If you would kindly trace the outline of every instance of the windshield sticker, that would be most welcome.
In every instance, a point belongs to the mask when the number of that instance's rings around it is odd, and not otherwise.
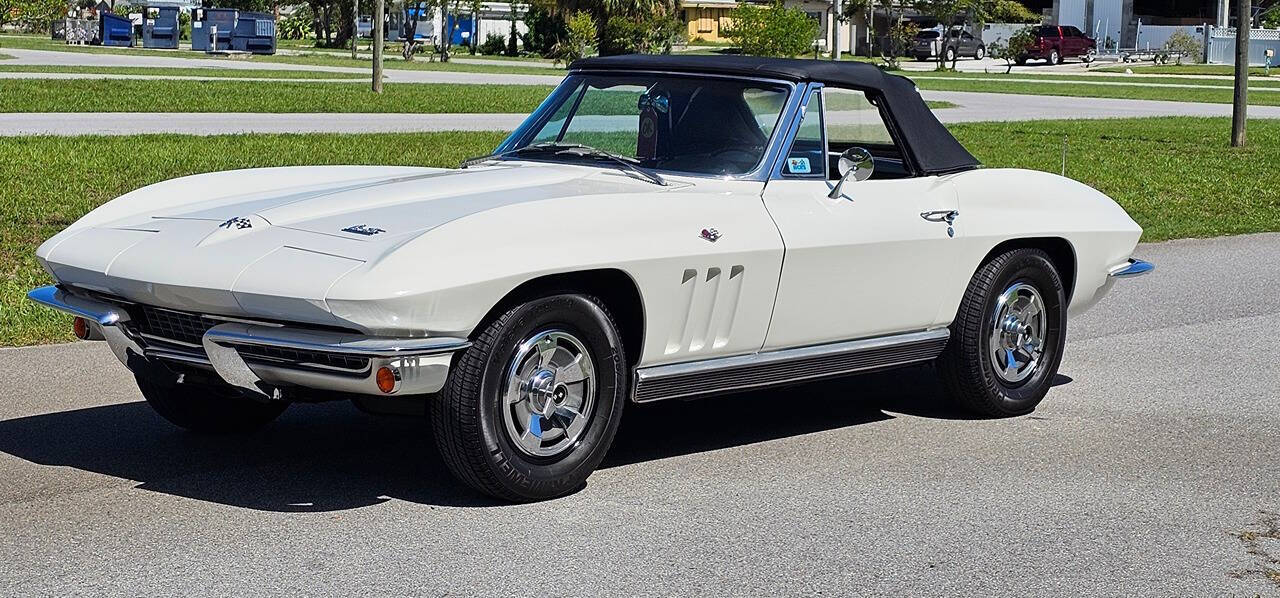
[[[811,173],[810,163],[808,158],[800,157],[790,157],[787,159],[788,169],[791,174],[807,174]]]

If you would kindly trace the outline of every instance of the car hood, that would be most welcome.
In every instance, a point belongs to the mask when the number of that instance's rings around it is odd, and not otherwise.
[[[296,314],[300,300],[322,309],[325,290],[342,275],[445,223],[506,205],[596,194],[645,193],[663,189],[615,170],[564,164],[510,162],[461,170],[390,167],[311,167],[243,170],[186,177],[143,188],[104,205],[40,247],[36,255],[59,282],[161,306],[214,313],[271,315]]]

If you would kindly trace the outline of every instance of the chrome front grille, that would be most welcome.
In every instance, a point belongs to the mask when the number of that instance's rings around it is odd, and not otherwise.
[[[142,335],[148,346],[157,349],[160,356],[177,353],[189,357],[206,358],[202,343],[204,334],[211,328],[227,321],[198,314],[178,311],[137,304],[125,305],[132,318],[128,328]],[[366,357],[292,349],[280,347],[253,345],[236,345],[236,350],[249,362],[296,367],[353,375],[367,373],[371,361]]]
[[[131,311],[135,319],[133,325],[139,333],[188,344],[200,345],[205,331],[222,322],[200,315],[163,309],[141,305]]]
[[[299,350],[288,348],[257,345],[238,345],[234,348],[248,361],[280,362],[310,366],[317,366],[328,369],[356,372],[363,372],[369,368],[369,359],[364,357]]]

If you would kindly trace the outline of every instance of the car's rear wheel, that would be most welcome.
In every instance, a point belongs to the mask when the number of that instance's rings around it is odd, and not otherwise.
[[[445,390],[432,404],[430,413],[437,446],[447,466],[460,480],[479,491],[504,500],[525,501],[555,498],[578,489],[604,457],[613,441],[627,396],[628,380],[624,348],[616,325],[602,302],[591,296],[569,294],[540,298],[515,306],[490,322],[475,336],[473,345],[455,359]]]
[[[289,405],[287,401],[261,400],[249,396],[243,391],[230,386],[187,382],[176,384],[163,383],[142,375],[135,375],[136,381],[147,403],[162,417],[175,425],[196,432],[212,434],[225,434],[246,433],[259,429],[277,418]]]
[[[1061,55],[1058,49],[1054,48],[1055,49],[1051,49],[1048,59],[1048,64],[1054,65],[1061,64],[1063,60]]]
[[[1066,302],[1062,280],[1048,255],[1039,249],[1021,248],[1002,253],[981,266],[970,283],[951,328],[951,337],[938,362],[942,378],[951,397],[962,407],[987,416],[1000,417],[1024,414],[1034,409],[1050,389],[1061,359],[1065,336]]]
[[[1020,57],[1016,58],[1015,63],[1019,66],[1023,66],[1027,63],[1027,58],[1025,57]]]

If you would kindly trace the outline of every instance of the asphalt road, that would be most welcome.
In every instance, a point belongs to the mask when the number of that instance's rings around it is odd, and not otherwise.
[[[1280,539],[1259,537],[1249,546],[1233,534],[1266,531],[1280,512],[1280,276],[1280,234],[1140,246],[1137,254],[1158,264],[1156,274],[1122,282],[1102,304],[1074,322],[1058,385],[1033,415],[1003,420],[971,420],[945,406],[932,370],[922,368],[754,394],[628,409],[617,445],[582,491],[560,500],[521,506],[493,504],[450,480],[435,454],[424,420],[374,418],[343,404],[297,405],[265,432],[242,440],[199,437],[172,428],[149,411],[119,363],[98,342],[0,351],[0,593],[7,595],[531,595],[681,595],[868,594],[921,595],[1280,595],[1280,585],[1263,578],[1264,550],[1280,560]]]

